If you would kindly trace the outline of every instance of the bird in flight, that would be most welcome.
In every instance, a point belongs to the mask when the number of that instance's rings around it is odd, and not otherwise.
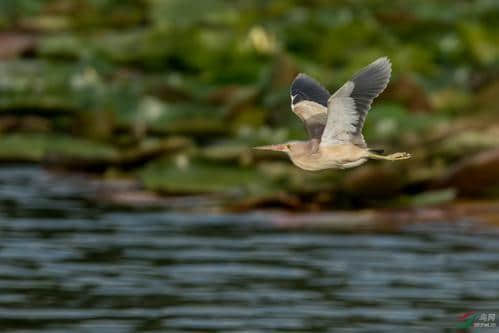
[[[293,141],[281,144],[256,147],[254,149],[278,151],[287,153],[294,164],[300,168],[312,171],[327,169],[344,169],[356,167],[364,163],[369,159],[386,160],[394,161],[408,159],[411,155],[404,152],[400,152],[389,155],[382,155],[382,150],[368,148],[363,137],[362,132],[365,119],[373,101],[386,87],[389,81],[391,73],[391,64],[387,57],[383,57],[376,60],[361,70],[334,93],[332,94],[315,80],[305,74],[299,74],[291,84],[291,109],[303,122],[310,138],[306,141]]]

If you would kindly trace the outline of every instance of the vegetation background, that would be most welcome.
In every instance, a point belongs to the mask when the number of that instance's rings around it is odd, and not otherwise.
[[[92,173],[109,180],[127,179],[160,196],[203,194],[217,199],[220,206],[234,211],[273,206],[301,210],[371,207],[410,207],[449,202],[461,198],[497,198],[499,192],[499,2],[494,0],[409,0],[405,1],[311,0],[209,0],[197,1],[175,0],[20,0],[0,1],[0,162],[40,162],[48,167]],[[279,154],[252,151],[249,147],[305,137],[301,122],[290,112],[289,86],[296,73],[307,72],[333,91],[356,71],[380,56],[388,56],[394,65],[390,87],[376,101],[366,123],[365,136],[370,145],[392,151],[409,151],[415,158],[400,163],[372,162],[353,170],[312,173],[299,170]],[[138,204],[131,198],[122,204]]]

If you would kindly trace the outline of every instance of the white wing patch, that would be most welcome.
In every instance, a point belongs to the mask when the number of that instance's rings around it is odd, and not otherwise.
[[[351,143],[365,148],[365,143],[362,134],[362,129],[364,122],[366,116],[374,99],[385,89],[389,81],[391,73],[391,64],[387,57],[378,59],[355,74],[351,80],[347,82],[334,93],[328,100],[328,110],[326,126],[321,137],[321,144],[328,145]]]
[[[347,143],[351,141],[352,133],[355,132],[358,119],[357,112],[355,106],[355,102],[353,98],[344,96],[339,96],[330,99],[328,110],[328,116],[326,126],[321,139],[321,144],[336,144]]]

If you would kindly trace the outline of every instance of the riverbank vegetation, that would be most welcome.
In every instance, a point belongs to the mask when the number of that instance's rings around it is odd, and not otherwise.
[[[89,173],[110,181],[126,179],[161,197],[199,195],[217,198],[224,208],[243,210],[268,207],[282,207],[295,210],[349,209],[363,207],[417,207],[450,202],[462,198],[495,199],[499,192],[499,3],[488,0],[462,1],[390,1],[371,0],[311,1],[289,0],[266,1],[256,0],[224,1],[147,0],[127,1],[105,0],[19,0],[0,3],[0,162],[40,163],[50,168]],[[372,147],[411,152],[414,158],[399,163],[373,162],[352,170],[311,173],[297,169],[280,154],[254,151],[250,147],[306,137],[301,122],[290,112],[289,85],[296,74],[304,71],[325,84],[331,91],[337,88],[357,70],[380,56],[388,56],[393,64],[392,80],[386,92],[376,101],[366,123],[365,137]]]

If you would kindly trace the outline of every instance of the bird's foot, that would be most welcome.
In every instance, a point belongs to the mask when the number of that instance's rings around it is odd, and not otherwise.
[[[391,154],[385,157],[388,157],[386,158],[392,161],[401,160],[403,160],[408,159],[412,157],[411,154],[404,152],[399,152]]]

